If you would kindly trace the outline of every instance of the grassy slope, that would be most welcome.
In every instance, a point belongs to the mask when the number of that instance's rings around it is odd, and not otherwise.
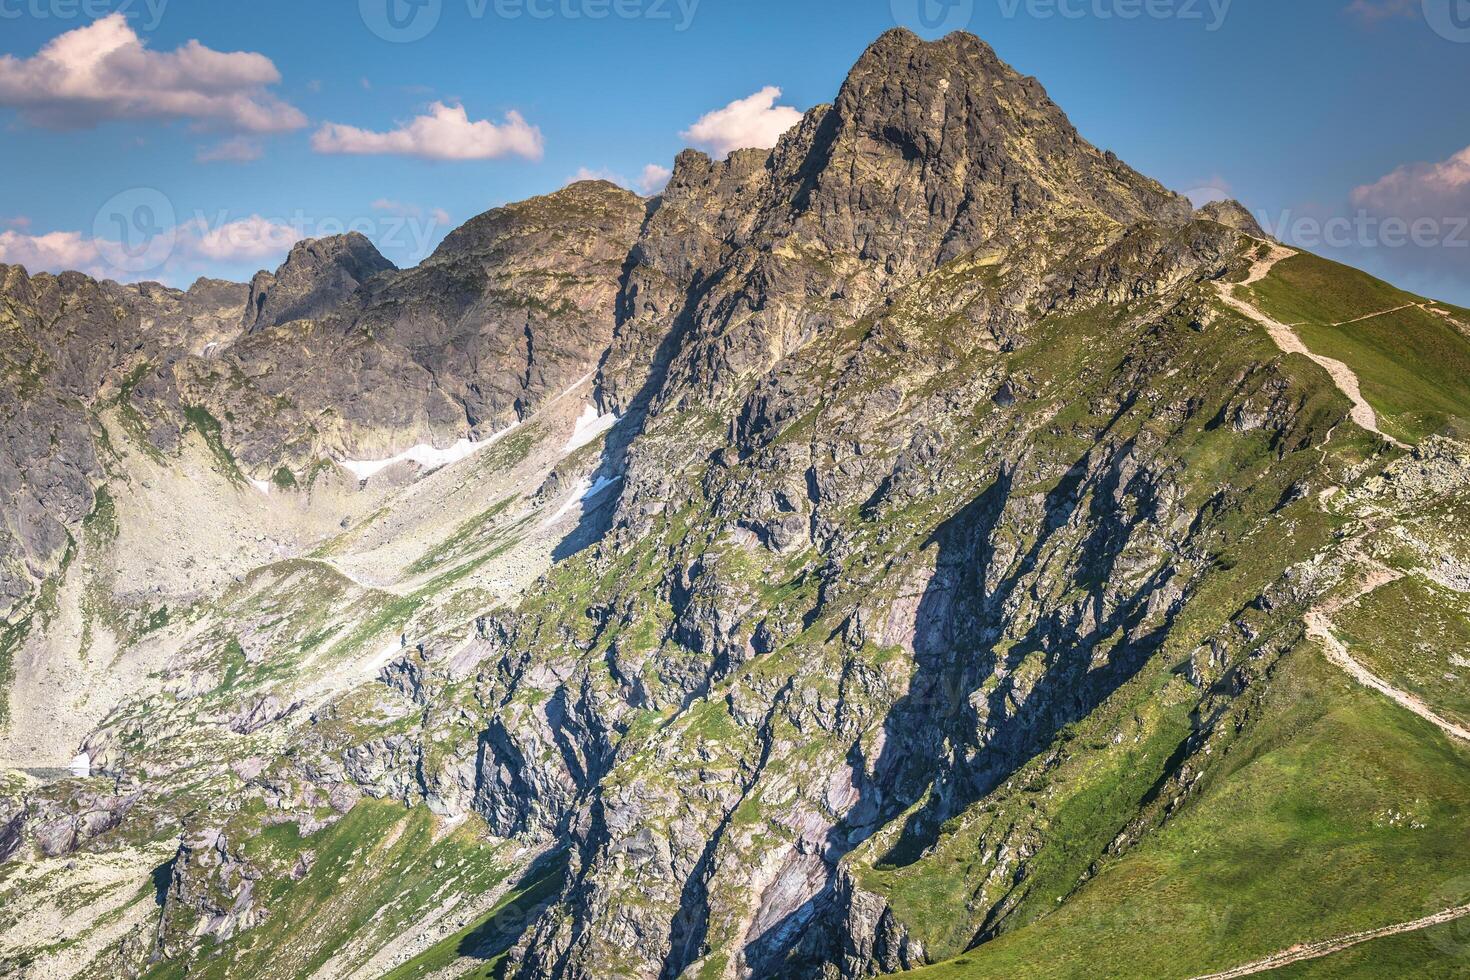
[[[1381,980],[1388,977],[1405,978],[1412,977],[1418,980],[1460,980],[1470,974],[1470,923],[1459,921],[1414,933],[1377,940],[1330,956],[1273,971],[1268,975],[1271,980]]]
[[[13,677],[15,653],[23,642],[29,628],[29,620],[23,620],[12,626],[0,625],[0,726],[7,724],[9,716],[9,687]]]
[[[1254,289],[1261,309],[1283,322],[1294,325],[1301,339],[1316,353],[1344,361],[1359,377],[1364,395],[1383,419],[1387,431],[1413,441],[1448,428],[1463,434],[1470,430],[1470,340],[1442,317],[1416,307],[1351,323],[1346,321],[1424,301],[1361,272],[1303,252],[1277,265],[1270,276]]]
[[[466,980],[498,977],[504,964],[505,954],[555,894],[561,883],[566,867],[565,855],[543,862],[513,888],[484,916],[386,974],[383,980],[416,980],[437,975],[443,970]],[[466,969],[461,960],[471,961]],[[451,969],[458,963],[463,970]]]
[[[1241,607],[1266,586],[1280,565],[1257,545],[1265,537],[1276,542],[1270,555],[1308,553],[1329,538],[1333,526],[1325,516],[1302,505],[1283,510],[1280,520],[1221,555],[1222,564],[1231,566],[1209,581],[1176,621],[1173,642],[1156,661],[1093,714],[1065,733],[1059,761],[1051,769],[1034,762],[1013,780],[1018,789],[999,792],[949,824],[933,852],[907,868],[880,865],[858,870],[864,888],[883,894],[903,922],[919,929],[929,954],[947,949],[960,952],[972,938],[973,922],[953,910],[964,909],[976,876],[983,877],[990,867],[976,851],[976,834],[1015,820],[1035,821],[1044,829],[1046,846],[1030,861],[1027,899],[1014,915],[1012,924],[1031,920],[1071,894],[1077,882],[1123,828],[1147,805],[1171,767],[1171,756],[1192,731],[1191,716],[1199,694],[1177,676],[1178,658],[1209,634],[1232,611]]]
[[[1450,660],[1451,656],[1470,664],[1470,605],[1465,596],[1412,576],[1381,588],[1338,615],[1338,633],[1356,659],[1392,685],[1416,695],[1451,720],[1470,725],[1470,668]]]
[[[1060,908],[987,945],[921,973],[932,977],[1185,977],[1235,965],[1301,942],[1412,919],[1470,898],[1470,856],[1455,853],[1470,814],[1470,753],[1377,695],[1352,687],[1310,648],[1302,648],[1280,670],[1263,717],[1225,756],[1199,796],[1179,816],[1122,859],[1107,864]],[[1412,439],[1448,428],[1470,413],[1470,343],[1444,319],[1417,309],[1336,328],[1330,324],[1421,300],[1344,267],[1304,254],[1282,263],[1257,292],[1260,306],[1298,329],[1312,349],[1350,364],[1389,428]],[[1464,709],[1464,682],[1443,677],[1451,651],[1464,657],[1465,612],[1415,579],[1376,594],[1342,614],[1344,637],[1370,666],[1452,714]],[[1147,741],[1135,749],[1099,753],[1090,770],[1068,776],[1072,801],[1053,817],[1053,840],[1069,809],[1091,810],[1077,826],[1108,819],[1118,799],[1125,801],[1160,762]],[[1439,946],[1405,938],[1383,941],[1357,954],[1365,963],[1420,968],[1418,975],[1466,975],[1470,963],[1449,963]],[[896,910],[922,915],[926,890],[914,882],[895,891],[886,883]],[[1064,876],[1042,887],[1066,899]],[[1164,713],[1160,739],[1176,727]],[[1409,634],[1402,629],[1407,616],[1419,625]]]
[[[474,820],[448,833],[425,807],[407,811],[393,803],[364,800],[338,823],[309,837],[301,837],[293,823],[266,828],[246,848],[251,860],[271,870],[269,877],[257,884],[256,901],[267,917],[261,925],[204,953],[199,959],[162,962],[147,975],[153,978],[291,978],[311,975],[350,940],[370,939],[381,945],[456,892],[469,895],[487,892],[503,882],[508,870],[496,860],[496,849],[476,837]],[[314,865],[299,882],[289,874],[302,852],[314,853]]]
[[[1037,759],[1006,787],[946,824],[938,842],[920,859],[910,862],[888,858],[886,838],[864,848],[850,863],[863,889],[880,894],[932,957],[961,952],[973,939],[977,923],[973,910],[1002,898],[994,878],[996,844],[1014,827],[1029,828],[1027,836],[1043,848],[1028,860],[1026,883],[1010,895],[1022,900],[1004,924],[1009,929],[1056,908],[1117,835],[1151,802],[1157,786],[1177,763],[1171,758],[1192,730],[1191,714],[1199,695],[1176,676],[1178,665],[1280,574],[1281,567],[1320,548],[1331,538],[1331,521],[1311,504],[1277,507],[1291,481],[1305,478],[1322,458],[1316,452],[1281,455],[1259,433],[1239,432],[1217,422],[1215,404],[1229,403],[1250,363],[1270,360],[1272,349],[1263,334],[1181,333],[1154,335],[1155,347],[1172,346],[1179,371],[1159,371],[1154,380],[1167,397],[1197,396],[1209,409],[1166,435],[1170,452],[1178,454],[1180,486],[1198,507],[1225,485],[1241,489],[1234,500],[1212,508],[1219,562],[1175,623],[1167,649],[1098,711],[1066,731],[1051,761]],[[1060,376],[1061,422],[1096,426],[1100,420],[1082,418],[1102,371],[1084,387],[1087,340],[1100,330],[1087,316],[1053,325],[1040,341],[1014,357],[1033,377]],[[1298,438],[1322,439],[1341,412],[1340,397],[1307,363],[1279,365],[1288,382],[1307,395]],[[1146,410],[1118,419],[1115,430],[1161,425]],[[1052,439],[1039,433],[1034,444],[1048,450]],[[1349,448],[1349,437],[1339,435],[1339,448]],[[1366,442],[1353,451],[1372,452]]]
[[[1436,729],[1378,696],[1349,683],[1308,646],[1284,661],[1256,727],[1225,758],[1201,797],[1135,851],[1106,868],[1056,913],[945,964],[918,972],[926,980],[1001,977],[1185,977],[1244,963],[1293,945],[1416,918],[1470,898],[1470,853],[1463,848],[1463,828],[1470,824],[1470,749],[1449,743]]]

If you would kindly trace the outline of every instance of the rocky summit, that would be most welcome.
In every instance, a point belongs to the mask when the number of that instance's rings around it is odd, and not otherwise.
[[[397,270],[361,235],[305,242],[247,286],[203,279],[187,291],[0,269],[0,976],[210,978],[863,978],[915,970],[923,978],[1465,975],[1470,867],[1470,315],[1271,240],[1240,204],[1192,205],[1083,139],[1045,91],[968,33],[930,42],[893,30],[864,53],[831,104],[814,108],[770,150],[683,154],[658,198],[591,181],[473,218],[417,268]]]

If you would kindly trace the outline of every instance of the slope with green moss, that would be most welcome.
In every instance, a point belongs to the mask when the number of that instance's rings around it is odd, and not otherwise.
[[[1301,253],[1239,293],[1355,374],[1393,441],[1355,425],[1354,404],[1319,362],[1288,352],[1219,290],[1263,266],[1255,231],[1220,207],[1202,213],[1083,139],[1042,91],[967,34],[929,44],[898,30],[866,52],[832,105],[817,107],[771,151],[683,155],[628,251],[592,235],[593,284],[561,269],[501,268],[504,250],[562,225],[627,231],[630,210],[617,194],[580,192],[477,218],[424,267],[367,286],[374,330],[409,330],[391,299],[405,289],[445,290],[456,323],[471,280],[496,284],[483,309],[496,325],[572,315],[557,292],[568,275],[610,302],[599,368],[498,445],[436,472],[396,471],[362,485],[236,486],[213,443],[235,453],[231,419],[199,415],[201,476],[232,486],[229,507],[356,508],[299,547],[264,555],[145,635],[113,630],[159,664],[86,738],[101,775],[6,791],[0,860],[91,874],[124,847],[174,848],[155,878],[157,909],[75,927],[95,975],[320,977],[864,977],[915,969],[942,977],[1193,977],[1252,962],[1297,945],[1380,928],[1467,901],[1468,748],[1339,667],[1313,637],[1329,636],[1384,689],[1461,718],[1470,563],[1470,455],[1456,420],[1470,400],[1457,313]],[[1439,931],[1366,943],[1336,962],[1454,973]],[[133,459],[122,446],[108,502],[127,541]],[[124,549],[95,535],[82,542],[80,582]],[[54,967],[62,952],[13,941],[3,932],[0,956]],[[620,420],[580,450],[587,400]],[[251,337],[260,346],[320,328],[283,323]]]
[[[1413,443],[1434,434],[1470,435],[1470,399],[1464,379],[1470,375],[1470,335],[1451,318],[1433,311],[1434,303],[1397,289],[1356,270],[1302,252],[1276,265],[1271,275],[1254,289],[1263,310],[1282,322],[1292,325],[1312,352],[1343,361],[1358,375],[1364,394],[1395,435]]]

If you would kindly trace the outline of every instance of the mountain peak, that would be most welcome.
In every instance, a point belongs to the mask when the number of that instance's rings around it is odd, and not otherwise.
[[[1264,239],[1268,236],[1256,219],[1245,206],[1238,201],[1231,199],[1209,203],[1199,208],[1197,213],[1202,217],[1242,232],[1256,238]]]
[[[879,62],[905,58],[917,51],[946,51],[958,56],[985,59],[1000,67],[1005,67],[991,46],[975,34],[965,31],[956,31],[932,41],[926,40],[907,28],[897,27],[884,32],[868,46],[856,64],[854,69],[863,67],[867,62]]]
[[[905,161],[948,176],[973,199],[977,184],[1003,190],[1020,211],[1071,203],[1125,224],[1155,218],[1182,220],[1189,212],[1184,200],[1086,142],[1037,79],[1022,75],[1002,60],[988,44],[971,33],[955,32],[938,41],[925,41],[905,29],[888,31],[866,50],[845,81],[835,106],[841,125],[870,150],[896,149]]]
[[[450,233],[436,250],[430,261],[447,260],[466,253],[492,251],[505,242],[555,226],[564,228],[619,227],[643,213],[645,207],[643,199],[631,191],[607,180],[586,180],[571,183],[551,193],[489,210],[471,219]]]
[[[294,320],[310,318],[337,306],[367,280],[382,272],[396,271],[396,266],[382,255],[368,238],[355,231],[346,234],[302,241],[293,246],[285,262],[273,273],[259,272],[251,282],[249,303],[245,315],[247,330],[254,331]]]

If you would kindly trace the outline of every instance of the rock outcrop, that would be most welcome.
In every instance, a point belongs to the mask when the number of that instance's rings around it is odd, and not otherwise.
[[[650,202],[608,183],[586,182],[473,218],[416,269],[394,270],[357,237],[304,244],[248,288],[201,281],[188,293],[2,270],[3,400],[24,422],[0,428],[0,491],[7,503],[0,592],[29,615],[115,482],[102,421],[111,420],[164,472],[189,443],[258,485],[239,494],[259,507],[371,500],[296,552],[281,544],[183,608],[131,609],[88,576],[68,580],[74,615],[115,649],[152,649],[147,691],[122,700],[82,747],[113,775],[1,793],[0,861],[97,857],[126,839],[177,848],[156,878],[162,910],[110,948],[127,970],[164,959],[205,975],[382,974],[417,955],[520,977],[873,977],[947,959],[1050,916],[1231,774],[1305,636],[1302,619],[1359,567],[1421,555],[1428,580],[1462,592],[1469,558],[1426,530],[1469,490],[1452,426],[1406,455],[1352,426],[1348,400],[1219,299],[1261,254],[1261,227],[1234,201],[1199,209],[1082,139],[1041,87],[964,33],[933,43],[893,30],[865,52],[831,105],[814,108],[771,150],[681,154],[665,193]],[[506,433],[518,431],[465,462],[319,485],[320,471]],[[94,527],[82,536],[81,564],[105,563],[108,544]]]
[[[246,329],[252,332],[302,319],[313,319],[335,311],[354,296],[361,287],[376,275],[396,270],[395,266],[380,254],[370,241],[359,233],[353,232],[341,236],[301,242],[294,246],[284,264],[273,273],[261,272],[252,280],[244,317]]]

